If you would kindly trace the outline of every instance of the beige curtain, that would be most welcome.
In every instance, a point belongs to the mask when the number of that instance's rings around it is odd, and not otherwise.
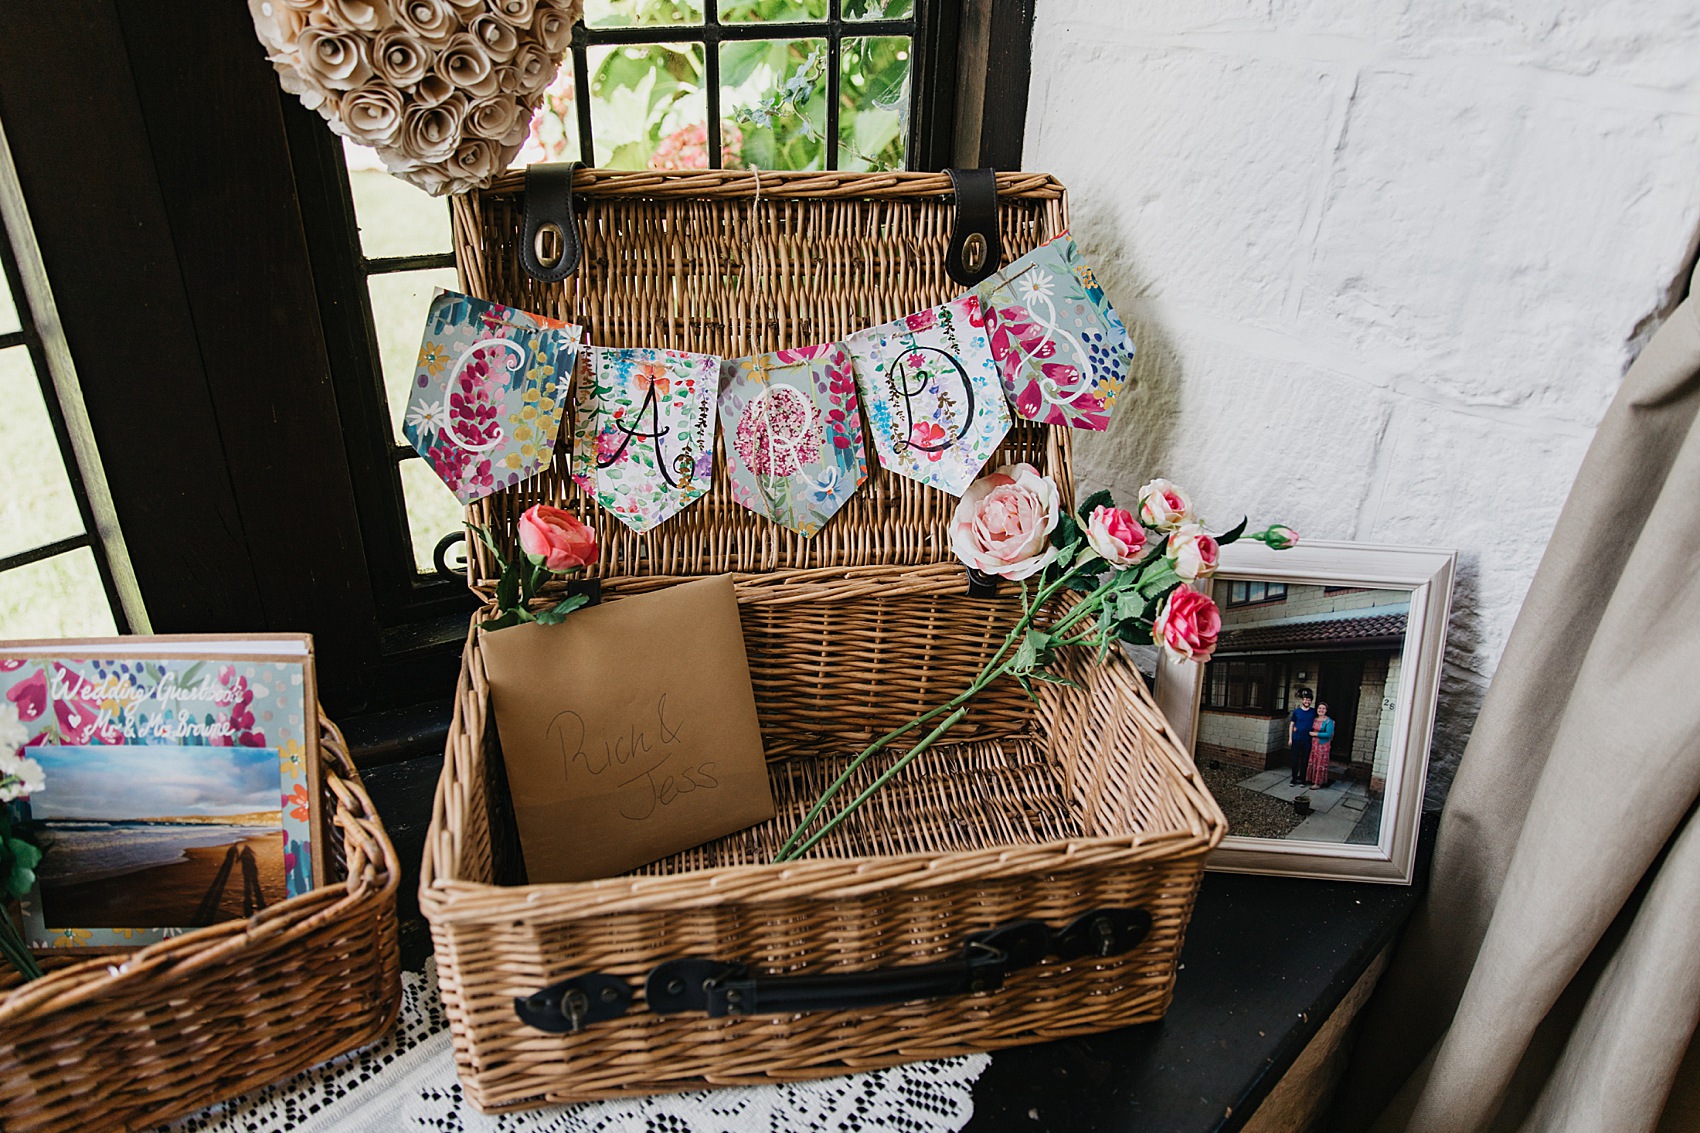
[[[1446,1133],[1565,1130],[1638,1131],[1696,1127],[1686,1056],[1700,1013],[1700,625],[1700,306],[1692,291],[1633,365],[1590,448],[1517,621],[1458,772],[1439,830],[1430,889],[1370,1005],[1334,1116],[1336,1129]]]

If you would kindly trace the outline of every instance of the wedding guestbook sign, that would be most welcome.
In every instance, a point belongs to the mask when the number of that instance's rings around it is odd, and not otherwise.
[[[848,337],[844,342],[854,358],[857,379],[882,467],[960,496],[996,450],[1012,424],[976,296],[968,295]]]
[[[805,536],[817,533],[866,479],[866,460],[852,359],[844,346],[835,343],[723,361],[718,415],[735,502]]]
[[[732,578],[717,576],[580,609],[556,625],[525,624],[482,634],[480,645],[529,883],[579,881],[612,876],[771,818],[774,810]]]
[[[43,848],[35,889],[24,904],[25,938],[32,947],[110,947],[148,944],[197,926],[244,917],[310,890],[322,873],[316,831],[318,722],[310,637],[262,635],[248,638],[201,637],[127,638],[0,643],[0,694],[16,711],[30,737],[23,753],[41,766],[41,785],[13,806],[14,827]]]

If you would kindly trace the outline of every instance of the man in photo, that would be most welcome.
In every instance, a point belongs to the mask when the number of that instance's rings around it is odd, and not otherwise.
[[[1315,722],[1316,712],[1313,703],[1313,691],[1307,687],[1302,687],[1298,690],[1299,706],[1291,711],[1289,724],[1290,772],[1290,785],[1299,786],[1305,782],[1312,743],[1311,732]]]

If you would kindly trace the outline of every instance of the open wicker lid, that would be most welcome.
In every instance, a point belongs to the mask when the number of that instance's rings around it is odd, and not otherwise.
[[[961,295],[943,268],[953,213],[951,181],[942,173],[776,173],[744,171],[629,172],[584,169],[573,181],[583,255],[577,274],[556,285],[536,282],[520,266],[524,176],[517,172],[453,201],[455,240],[464,289],[471,295],[581,324],[591,344],[619,347],[651,346],[731,357],[829,342]],[[692,575],[935,563],[951,558],[943,532],[956,498],[880,467],[870,440],[868,481],[816,536],[803,537],[733,502],[724,460],[718,457],[710,493],[647,534],[634,533],[586,497],[568,476],[571,399],[553,464],[543,475],[471,505],[466,516],[510,547],[519,513],[538,501],[571,509],[596,526],[602,543],[601,576]],[[998,175],[1000,231],[1006,263],[1067,228],[1065,190],[1047,174],[1002,173]],[[1067,430],[1017,420],[993,463],[1025,461],[1051,472],[1070,495]],[[500,566],[488,549],[472,541],[468,581],[481,593],[492,594]]]

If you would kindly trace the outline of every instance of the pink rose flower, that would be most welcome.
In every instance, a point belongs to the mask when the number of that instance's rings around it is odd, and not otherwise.
[[[1284,525],[1272,525],[1264,531],[1251,537],[1263,542],[1272,549],[1277,551],[1290,549],[1299,543],[1299,534],[1293,529]]]
[[[1087,528],[1087,540],[1092,549],[1113,566],[1128,567],[1135,563],[1146,546],[1147,534],[1127,509],[1099,505],[1089,516]]]
[[[1157,478],[1151,481],[1139,490],[1139,518],[1145,525],[1161,531],[1171,531],[1195,519],[1191,502],[1183,490],[1166,479]]]
[[[960,500],[950,524],[951,547],[956,556],[971,569],[1012,580],[1024,579],[1044,570],[1055,558],[1058,550],[1050,544],[1050,535],[1058,523],[1061,505],[1060,494],[1054,480],[1039,473],[1033,466],[1024,463],[1004,467],[972,483]]]
[[[1153,640],[1175,661],[1207,662],[1216,647],[1222,623],[1219,610],[1210,598],[1190,587],[1180,586],[1172,592],[1155,619],[1152,628]]]
[[[1166,553],[1176,574],[1184,580],[1190,582],[1211,577],[1215,574],[1219,563],[1220,548],[1216,540],[1197,523],[1189,523],[1181,526],[1170,535]]]
[[[559,573],[594,564],[598,555],[598,546],[594,529],[563,509],[540,504],[532,507],[522,514],[518,523],[520,547],[534,563],[540,563],[551,571]]]

